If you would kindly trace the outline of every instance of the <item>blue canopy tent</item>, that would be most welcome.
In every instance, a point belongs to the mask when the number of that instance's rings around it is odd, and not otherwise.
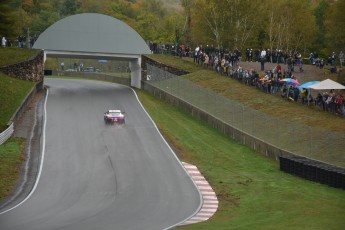
[[[303,88],[309,89],[310,86],[320,82],[321,81],[308,81],[310,82],[306,82],[302,84],[299,86],[298,87],[298,88],[301,92]]]
[[[309,97],[311,97],[310,86],[311,86],[320,82],[321,81],[308,81],[310,82],[306,82],[302,84],[299,86],[298,87],[299,91],[301,92],[303,89],[304,88],[308,90],[307,98],[307,102],[308,106],[311,98]]]

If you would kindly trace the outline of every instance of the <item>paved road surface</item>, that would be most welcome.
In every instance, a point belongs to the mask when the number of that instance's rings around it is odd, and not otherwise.
[[[148,230],[165,229],[185,220],[196,212],[200,206],[200,194],[176,157],[157,131],[155,126],[141,106],[133,92],[130,88],[114,84],[92,81],[53,79],[46,79],[45,85],[49,87],[46,122],[44,161],[39,181],[35,190],[27,200],[16,208],[0,215],[0,230],[39,230],[62,229],[88,230],[117,229],[121,230],[132,229]],[[120,109],[125,111],[127,116],[127,123],[123,125],[106,125],[103,120],[103,112],[109,109]]]

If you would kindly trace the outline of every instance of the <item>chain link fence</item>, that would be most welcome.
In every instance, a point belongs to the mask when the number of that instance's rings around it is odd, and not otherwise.
[[[288,122],[266,114],[243,105],[235,101],[229,99],[209,90],[201,87],[188,80],[151,65],[147,64],[147,83],[164,91],[204,111],[229,125],[279,148],[293,153],[297,155],[306,157],[335,165],[345,167],[345,133],[335,132]]]

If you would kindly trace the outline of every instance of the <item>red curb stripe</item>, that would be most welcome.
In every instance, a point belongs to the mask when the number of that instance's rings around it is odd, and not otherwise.
[[[208,220],[208,219],[214,215],[218,208],[218,203],[219,203],[215,193],[212,188],[207,181],[203,176],[198,170],[196,166],[183,162],[182,163],[186,170],[198,188],[200,192],[203,199],[203,203],[198,213],[197,213],[192,217],[180,225],[183,225],[192,224],[196,223]]]

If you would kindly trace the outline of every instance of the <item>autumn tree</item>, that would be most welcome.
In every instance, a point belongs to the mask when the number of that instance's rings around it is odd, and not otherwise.
[[[181,4],[184,9],[184,23],[182,31],[182,33],[186,43],[189,44],[190,44],[192,40],[191,37],[191,28],[192,16],[192,12],[191,12],[194,5],[194,0],[181,0]]]
[[[77,0],[64,0],[64,1],[60,9],[60,15],[63,16],[67,16],[72,15],[76,13],[80,6],[80,2]]]
[[[224,39],[227,28],[227,20],[228,12],[225,6],[226,0],[217,1],[207,0],[195,0],[195,6],[193,10],[193,33],[194,41],[196,45],[201,45],[203,43],[210,44],[208,43],[214,44],[218,47],[223,46]],[[198,44],[197,43],[202,43]]]
[[[4,0],[0,5],[0,36],[4,36],[9,37],[13,36],[14,25],[15,17],[15,9],[14,9],[10,6],[11,0]]]
[[[315,36],[315,44],[318,49],[322,48],[325,46],[325,42],[326,32],[325,22],[327,15],[329,7],[329,2],[325,0],[322,0],[316,7],[313,14],[314,14],[316,21],[316,26],[317,30]]]
[[[345,2],[344,0],[340,0],[333,3],[330,7],[328,16],[326,22],[326,27],[328,28],[326,37],[327,47],[331,50],[328,52],[334,52],[345,51],[345,16],[344,12],[345,6]]]

